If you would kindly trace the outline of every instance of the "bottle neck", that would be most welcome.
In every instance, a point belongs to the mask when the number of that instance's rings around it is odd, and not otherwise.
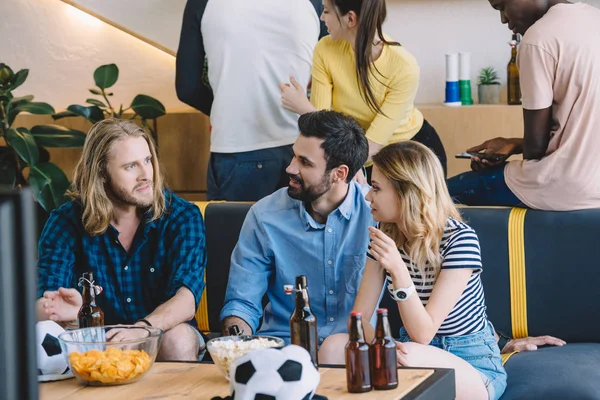
[[[517,47],[512,45],[511,46],[511,62],[516,62],[517,54]]]
[[[309,308],[309,300],[308,293],[306,288],[303,288],[296,291],[295,306],[295,308],[299,310],[302,309]]]
[[[89,304],[94,305],[96,304],[95,299],[95,295],[94,288],[90,286],[86,285],[83,288],[82,298],[83,300],[83,304]]]
[[[389,321],[387,315],[379,314],[378,313],[377,317],[375,337],[379,339],[379,338],[390,337],[391,335],[391,329],[389,323]]]
[[[351,323],[349,335],[349,340],[352,341],[364,341],[364,334],[362,322],[362,318],[360,318],[352,316],[351,319]]]

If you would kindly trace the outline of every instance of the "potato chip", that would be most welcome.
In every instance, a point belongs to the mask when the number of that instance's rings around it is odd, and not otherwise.
[[[69,358],[73,372],[82,379],[91,382],[99,382],[105,384],[124,383],[136,379],[149,369],[152,361],[148,353],[143,350],[121,350],[115,347],[111,347],[104,351],[92,350],[82,353],[78,352],[74,352],[69,355]]]

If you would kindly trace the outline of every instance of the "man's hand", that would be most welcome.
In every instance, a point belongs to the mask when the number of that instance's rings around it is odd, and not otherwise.
[[[149,336],[150,332],[146,329],[141,329],[147,327],[147,325],[143,323],[137,323],[133,325],[140,326],[140,329],[133,328],[124,329],[114,328],[106,332],[106,340],[113,342],[118,342],[130,340],[135,340],[145,338]]]
[[[560,339],[550,336],[542,336],[538,337],[530,337],[518,339],[512,339],[501,349],[501,353],[511,353],[515,351],[534,351],[538,349],[538,346],[550,345],[553,346],[562,346],[566,344],[566,342]]]
[[[492,168],[501,164],[509,157],[514,154],[522,153],[522,139],[514,138],[509,139],[503,138],[495,138],[486,141],[480,145],[467,149],[467,152],[482,152],[488,154],[492,154],[501,157],[500,159],[496,161],[474,157],[471,158],[471,167],[474,171]]]
[[[230,336],[228,329],[230,326],[237,325],[242,335],[252,335],[253,333],[251,327],[242,319],[238,317],[234,316],[228,316],[223,321],[223,328],[222,332],[223,336]]]
[[[43,309],[48,319],[57,322],[72,321],[77,319],[77,315],[82,305],[82,296],[77,289],[59,288],[59,291],[46,291],[43,296]]]

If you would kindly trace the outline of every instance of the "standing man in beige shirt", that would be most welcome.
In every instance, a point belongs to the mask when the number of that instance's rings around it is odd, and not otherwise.
[[[597,159],[600,149],[600,10],[584,3],[575,4],[562,0],[489,0],[492,7],[500,12],[502,21],[515,33],[524,34],[517,61],[520,72],[524,123],[524,138],[495,138],[468,150],[498,155],[501,160],[493,161],[474,156],[471,165],[473,170],[447,180],[451,196],[458,202],[469,205],[521,205],[544,210],[574,210],[600,207],[600,163]],[[523,160],[507,162],[503,161],[511,155],[523,153]]]

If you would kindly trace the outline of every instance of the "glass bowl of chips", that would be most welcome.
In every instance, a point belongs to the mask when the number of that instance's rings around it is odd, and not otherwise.
[[[118,385],[132,383],[142,378],[151,368],[156,358],[162,340],[163,330],[154,327],[133,325],[112,325],[110,326],[84,328],[73,330],[69,330],[59,335],[58,338],[70,369],[77,380],[87,385],[100,386]]]
[[[207,343],[207,348],[214,362],[226,379],[230,379],[229,375],[231,364],[238,358],[256,349],[271,348],[283,348],[285,343],[282,339],[270,336],[225,336],[211,339]]]

